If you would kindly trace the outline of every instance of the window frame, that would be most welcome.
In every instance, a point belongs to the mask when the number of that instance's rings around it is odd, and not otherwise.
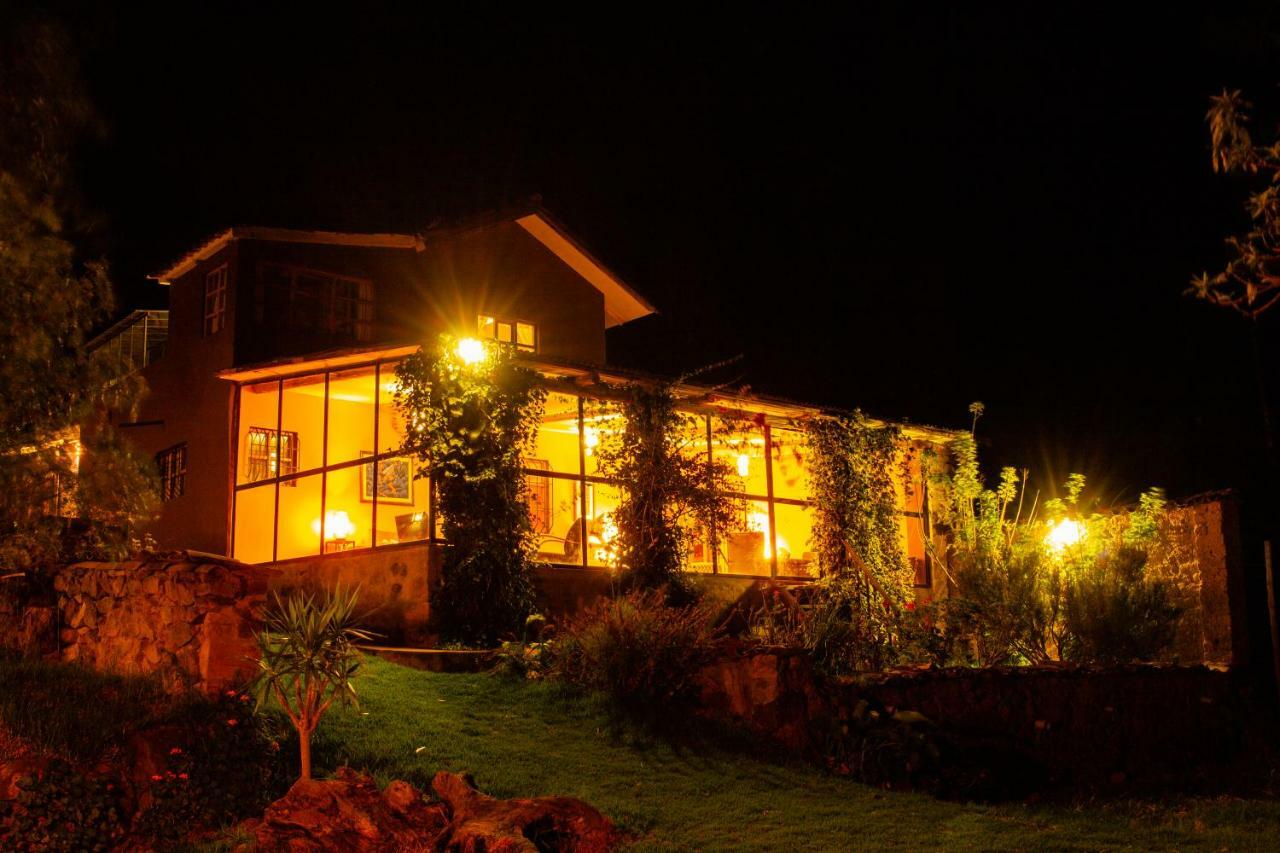
[[[277,562],[278,542],[279,488],[295,485],[300,478],[323,474],[320,511],[323,519],[327,498],[327,474],[354,466],[373,465],[405,455],[397,449],[332,464],[327,460],[329,379],[333,375],[373,367],[375,386],[380,387],[385,370],[402,360],[402,356],[277,376],[277,434],[285,383],[307,376],[325,376],[324,451],[320,467],[290,472],[278,472],[276,477],[238,483],[241,453],[235,455],[234,483],[231,525],[231,553],[235,555],[236,499],[240,492],[255,488],[276,488],[272,524],[272,562]],[[738,578],[795,581],[813,580],[814,575],[788,575],[779,573],[775,506],[783,505],[813,509],[813,500],[775,495],[772,452],[764,452],[766,493],[727,492],[723,494],[766,505],[769,519],[769,576],[724,571],[719,547],[722,531],[708,531],[713,575]],[[588,485],[626,486],[615,479],[586,473],[586,430],[577,429],[578,456],[576,472],[551,470],[523,464],[524,476],[573,483],[584,506]],[[438,528],[434,484],[429,477],[421,479],[427,491],[427,535],[424,539],[378,545],[375,537],[370,546],[342,552],[349,553],[426,544],[445,544]],[[925,584],[913,584],[915,588],[929,588],[932,580],[932,562],[926,542],[932,537],[927,483],[914,484],[923,489],[920,513],[901,507],[897,512],[903,523],[921,522],[926,543],[924,573]],[[698,443],[704,443],[708,465],[714,457],[712,419],[741,414],[751,417],[753,412],[711,412],[705,406],[677,405],[678,410],[703,421]],[[586,400],[609,400],[607,395],[590,395],[579,389],[569,389],[547,377],[543,383],[548,389],[577,399],[577,424],[586,423]],[[609,571],[607,567],[590,564],[590,548],[582,547],[577,562],[547,562],[551,568]],[[239,435],[240,397],[243,387],[263,381],[237,383],[235,395],[235,431]],[[379,446],[377,434],[382,394],[377,394],[372,408],[375,448]],[[767,418],[761,426],[766,448],[772,448],[772,423]],[[380,500],[374,492],[371,511],[371,526],[376,531]],[[579,520],[579,542],[588,542],[587,520],[583,511]],[[289,559],[310,559],[325,555],[322,531],[318,553]]]
[[[535,354],[540,351],[540,332],[538,324],[529,320],[482,313],[477,313],[476,334],[484,340],[490,340],[509,345],[520,352]],[[520,332],[522,326],[531,330],[532,344],[520,344]],[[504,339],[501,331],[505,326],[510,338]]]
[[[228,264],[224,263],[205,273],[203,295],[203,337],[212,337],[226,327],[226,316],[229,269]]]
[[[188,442],[180,442],[155,453],[155,460],[160,476],[160,493],[161,501],[166,503],[184,495],[188,469]]]
[[[300,455],[299,436],[296,431],[282,430],[268,427],[250,426],[246,432],[245,462],[248,470],[246,483],[259,483],[276,477],[287,478],[297,473]],[[254,458],[255,443],[253,438],[257,435],[262,435],[265,440],[260,446],[266,451],[266,456],[258,460]],[[265,465],[263,477],[253,477],[255,461]],[[296,485],[296,480],[289,480],[286,484],[292,486]]]
[[[289,331],[322,333],[360,343],[373,341],[376,318],[376,287],[373,279],[279,261],[263,260],[257,263],[256,296],[256,321],[258,325],[269,325],[267,315],[269,305],[268,290],[280,291],[279,305],[270,305],[271,309],[283,307],[283,316],[271,320]],[[344,286],[355,286],[355,297],[339,293]],[[314,315],[310,321],[300,319],[306,316],[304,308],[314,309]],[[315,290],[309,290],[304,280],[315,282]],[[267,272],[274,270],[277,278],[273,281]],[[338,310],[339,306],[346,306],[341,317]]]

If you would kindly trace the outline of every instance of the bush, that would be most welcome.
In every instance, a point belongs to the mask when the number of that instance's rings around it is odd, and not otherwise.
[[[940,767],[940,752],[936,729],[932,722],[917,712],[875,707],[865,699],[860,699],[845,719],[834,720],[825,748],[827,766],[831,771],[872,785],[903,788],[930,788],[935,786]]]
[[[38,778],[26,777],[18,780],[18,797],[13,803],[0,801],[0,839],[8,851],[52,853],[63,851],[106,851],[114,849],[124,838],[126,830],[115,785],[105,779],[89,779],[77,774],[67,762],[55,761]]]
[[[702,602],[678,607],[665,605],[666,590],[644,592],[633,592],[620,597],[600,601],[571,620],[555,644],[553,674],[570,683],[606,693],[623,709],[634,712],[666,710],[672,703],[692,702],[696,697],[696,675],[711,658],[716,631],[712,624],[714,609]]]
[[[1173,643],[1181,610],[1173,604],[1166,583],[1145,578],[1146,552],[1132,548],[1122,548],[1113,553],[1101,555],[1075,572],[1065,586],[1064,611],[1065,630],[1061,650],[1063,660],[1088,663],[1114,663],[1155,660]]]
[[[185,719],[191,730],[187,749],[175,747],[170,751],[164,771],[152,777],[150,789],[154,804],[139,816],[137,834],[154,841],[173,842],[188,836],[193,830],[223,826],[260,812],[285,792],[292,778],[282,755],[281,740],[291,736],[290,729],[278,716],[254,713],[254,706],[248,693],[230,690],[213,702],[192,703]]]

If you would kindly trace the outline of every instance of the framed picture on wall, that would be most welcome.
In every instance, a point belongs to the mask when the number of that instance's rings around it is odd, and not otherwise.
[[[361,502],[372,502],[375,489],[375,467],[376,469],[376,492],[378,503],[410,505],[414,504],[413,489],[412,460],[409,456],[385,458],[376,464],[370,463],[362,465],[361,488]],[[360,451],[361,458],[375,455],[370,451]]]

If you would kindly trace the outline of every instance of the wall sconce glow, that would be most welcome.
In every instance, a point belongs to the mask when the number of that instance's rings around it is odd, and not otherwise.
[[[1052,525],[1046,539],[1046,543],[1053,552],[1059,552],[1080,542],[1084,535],[1084,527],[1078,522],[1071,519],[1063,519]]]
[[[749,476],[750,470],[750,457],[746,454],[740,454],[737,458],[737,472],[739,476],[745,478]]]
[[[463,338],[458,341],[455,352],[457,356],[464,364],[475,365],[485,361],[487,354],[484,343],[474,338]]]
[[[326,512],[324,516],[324,536],[326,540],[347,539],[353,535],[356,529],[347,512],[342,510],[332,510]],[[319,536],[321,532],[321,518],[315,518],[310,526],[315,535]]]

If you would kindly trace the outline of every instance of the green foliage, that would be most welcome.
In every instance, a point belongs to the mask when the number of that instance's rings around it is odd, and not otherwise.
[[[809,653],[816,671],[833,676],[880,669],[893,661],[899,632],[896,624],[886,631],[886,620],[867,620],[858,604],[847,597],[849,585],[832,577],[793,591],[782,587],[764,588],[762,604],[748,615],[749,635],[764,644],[804,649]]]
[[[614,515],[621,586],[643,590],[666,589],[673,603],[690,600],[692,592],[685,570],[691,538],[703,531],[728,529],[741,502],[726,495],[730,470],[723,462],[707,460],[701,419],[677,410],[674,386],[635,383],[622,388],[622,399],[615,407],[622,415],[622,429],[606,431],[595,451],[601,474],[625,485]]]
[[[66,758],[81,762],[92,762],[110,750],[123,746],[130,734],[148,723],[163,719],[166,695],[163,685],[155,678],[102,673],[77,665],[27,659],[0,657],[0,726],[34,744]]]
[[[702,602],[681,606],[667,605],[664,590],[636,591],[614,598],[602,599],[569,621],[555,644],[553,673],[563,681],[608,694],[622,710],[642,714],[665,713],[674,705],[690,704],[696,697],[698,671],[711,659],[715,634],[713,607]]]
[[[1148,580],[1144,577],[1148,556],[1144,550],[1121,546],[1077,567],[1071,574],[1065,586],[1063,608],[1064,631],[1061,640],[1061,659],[1079,662],[1117,663],[1153,660],[1173,643],[1180,610],[1173,602],[1166,584]]]
[[[551,664],[552,656],[549,640],[555,628],[540,614],[530,614],[518,639],[503,641],[497,652],[494,671],[500,674],[538,680],[546,675]]]
[[[124,839],[127,830],[120,809],[119,792],[114,784],[102,778],[88,778],[78,773],[66,762],[54,761],[39,778],[23,777],[18,782],[18,796],[15,802],[0,801],[0,840],[7,850],[23,853],[78,853],[85,851],[107,851],[115,849]]]
[[[1043,502],[1043,517],[1037,517],[1036,498],[1026,501],[1026,473],[1004,468],[996,490],[983,489],[973,435],[956,438],[951,447],[952,468],[949,474],[937,459],[930,460],[931,495],[935,521],[950,536],[947,551],[934,557],[950,579],[950,596],[939,607],[950,649],[947,656],[956,661],[981,665],[1031,663],[1066,660],[1084,663],[1155,659],[1172,642],[1180,613],[1165,582],[1148,576],[1146,564],[1164,515],[1165,498],[1158,488],[1147,491],[1123,525],[1089,509],[1086,477],[1077,473],[1069,476],[1061,497]],[[1061,522],[1073,525],[1079,536],[1051,544],[1050,533]]]
[[[113,293],[104,263],[82,257],[68,236],[76,229],[74,195],[67,183],[69,151],[92,118],[68,38],[54,25],[35,17],[5,33],[10,43],[0,54],[0,273],[0,312],[6,319],[0,334],[0,487],[0,563],[25,570],[80,557],[118,558],[124,555],[134,523],[150,518],[155,506],[155,471],[149,460],[137,458],[120,441],[107,419],[110,411],[129,411],[143,390],[141,380],[124,361],[86,352],[85,341],[113,312]],[[58,516],[77,516],[69,532]],[[77,439],[84,445],[84,465],[74,447]]]
[[[1229,257],[1223,269],[1212,275],[1206,272],[1193,279],[1188,293],[1213,304],[1229,308],[1255,320],[1280,301],[1280,278],[1275,274],[1280,262],[1280,139],[1268,144],[1255,143],[1248,129],[1250,105],[1239,91],[1225,91],[1213,97],[1206,117],[1210,130],[1214,171],[1243,174],[1254,179],[1257,188],[1250,193],[1245,206],[1251,221],[1249,229],[1242,234],[1226,238]]]
[[[149,789],[153,804],[140,815],[134,829],[138,836],[167,845],[189,836],[194,831],[217,828],[257,814],[286,791],[289,782],[280,744],[287,728],[275,715],[257,714],[248,692],[230,690],[212,702],[192,703],[182,722],[193,733],[188,748],[174,747],[167,756],[165,769],[151,778]]]
[[[872,785],[896,788],[927,788],[937,779],[941,756],[934,725],[929,719],[914,711],[886,709],[874,706],[866,699],[860,699],[845,719],[835,719],[824,750],[828,769],[840,775],[848,776]]]
[[[401,362],[397,370],[398,389],[394,398],[407,423],[403,449],[420,460],[416,477],[431,476],[448,546],[444,553],[441,587],[433,592],[433,617],[444,640],[493,646],[502,636],[512,634],[533,609],[535,540],[526,500],[522,462],[539,423],[545,396],[535,372],[519,364],[508,347],[488,346],[485,360],[470,365],[458,356],[453,339],[443,336],[437,349],[426,348]]]
[[[892,477],[895,461],[901,452],[899,432],[894,428],[873,426],[863,415],[857,413],[847,418],[815,418],[806,424],[814,518],[811,538],[832,607],[848,621],[852,632],[866,644],[863,659],[885,661],[899,616],[910,598],[913,575],[901,547],[899,508]]]
[[[354,643],[370,640],[372,635],[356,626],[357,592],[339,590],[319,597],[297,591],[286,600],[275,594],[271,605],[263,615],[265,626],[259,637],[258,673],[252,688],[260,709],[274,699],[293,724],[299,735],[302,778],[311,778],[310,739],[321,718],[336,699],[341,704],[355,704],[356,693],[353,681],[360,669],[361,654]]]

